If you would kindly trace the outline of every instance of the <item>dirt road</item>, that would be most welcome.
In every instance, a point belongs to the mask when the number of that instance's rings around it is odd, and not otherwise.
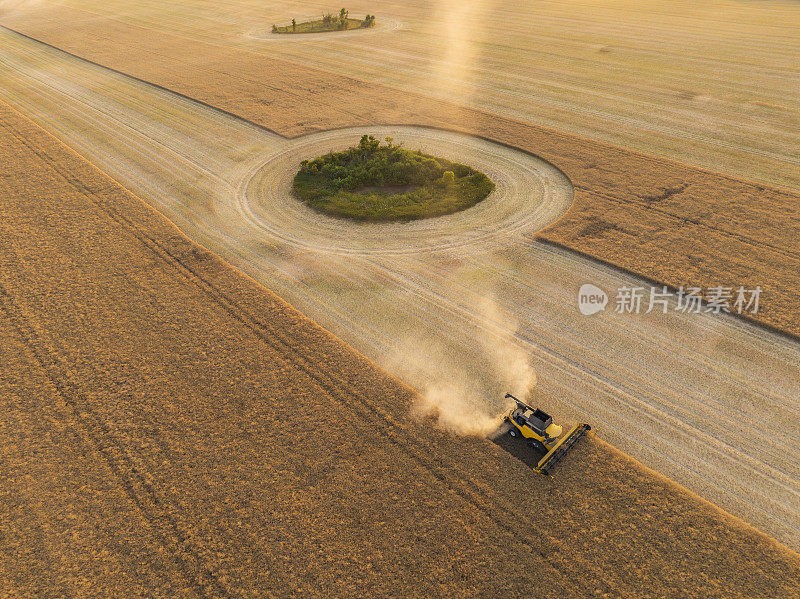
[[[569,185],[555,168],[522,152],[455,134],[401,127],[335,131],[287,140],[207,107],[49,49],[5,31],[1,97],[65,141],[172,219],[185,233],[239,267],[412,386],[442,411],[443,424],[459,430],[486,430],[503,406],[499,399],[506,390],[521,392],[536,373],[538,401],[563,419],[590,420],[603,437],[646,464],[793,547],[800,547],[800,458],[797,447],[798,345],[732,318],[703,314],[615,314],[609,310],[591,318],[578,318],[575,303],[578,286],[590,281],[611,293],[622,286],[641,286],[642,281],[530,239],[527,233],[556,219],[570,203]],[[364,132],[393,134],[395,139],[474,164],[498,179],[498,194],[474,210],[410,227],[347,225],[307,213],[286,199],[292,164],[305,157],[354,142]],[[519,206],[534,217],[520,218]]]

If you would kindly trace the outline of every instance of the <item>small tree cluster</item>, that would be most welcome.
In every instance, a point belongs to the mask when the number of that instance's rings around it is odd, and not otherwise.
[[[356,145],[340,152],[332,152],[312,160],[303,160],[293,182],[293,194],[313,208],[326,214],[363,221],[404,221],[447,214],[470,207],[488,196],[494,188],[494,184],[483,174],[465,165],[404,148],[390,137],[385,138],[386,146],[373,136],[364,135]]]
[[[448,188],[456,184],[456,178],[468,177],[478,173],[463,165],[448,163],[447,168],[433,157],[417,152],[407,150],[393,143],[393,138],[385,138],[386,146],[373,136],[364,135],[356,146],[340,152],[327,154],[312,161],[303,161],[295,182],[296,188],[301,188],[306,197],[330,195],[342,190],[347,191],[366,185],[390,186],[435,184],[439,187]]]
[[[341,8],[337,16],[329,12],[322,15],[322,27],[319,26],[319,21],[301,24],[301,30],[309,31],[332,30],[348,30],[350,25],[349,16],[349,11],[345,8]],[[374,26],[376,16],[367,14],[359,26],[365,28]],[[273,33],[282,33],[288,31],[288,27],[279,27],[273,23],[272,30]],[[295,18],[291,19],[291,31],[297,33],[297,23]]]
[[[324,27],[330,29],[346,30],[349,26],[349,11],[345,8],[341,8],[338,16],[336,16],[329,12],[330,13],[323,14],[322,21]]]

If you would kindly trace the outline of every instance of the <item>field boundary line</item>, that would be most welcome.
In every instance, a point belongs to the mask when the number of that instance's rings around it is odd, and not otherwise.
[[[598,196],[622,204],[628,204],[642,207],[672,219],[689,223],[720,233],[725,236],[734,238],[747,244],[747,245],[762,246],[789,257],[800,259],[800,252],[784,249],[767,242],[756,239],[733,231],[729,231],[714,225],[698,220],[694,218],[682,217],[656,206],[647,205],[645,202],[620,197],[607,193],[598,191],[594,191],[587,187],[579,186],[575,186],[575,189],[582,191],[588,194]]]
[[[62,49],[54,45],[21,32],[0,23],[0,27],[15,34],[86,63],[136,81],[140,83],[180,97],[187,101],[194,103],[236,119],[258,128],[283,139],[291,139],[291,138],[281,134],[264,125],[237,114],[159,84],[151,82],[112,67],[107,66],[95,61],[80,56],[67,50]]]

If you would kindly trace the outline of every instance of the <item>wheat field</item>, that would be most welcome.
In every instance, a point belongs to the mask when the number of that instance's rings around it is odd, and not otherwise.
[[[572,186],[559,170],[531,154],[462,134],[417,127],[366,127],[328,131],[289,140],[228,115],[10,33],[1,32],[7,51],[0,98],[12,103],[166,215],[188,235],[243,270],[424,395],[428,402],[444,411],[443,424],[456,432],[490,433],[506,391],[523,394],[536,377],[538,400],[565,419],[590,421],[606,439],[639,460],[794,547],[800,541],[796,522],[798,486],[795,407],[797,381],[791,374],[800,362],[797,343],[731,318],[702,314],[617,315],[611,310],[590,320],[577,315],[574,297],[580,285],[590,280],[608,290],[647,284],[636,277],[532,240],[533,235],[572,212]],[[320,216],[290,197],[295,168],[303,160],[353,143],[366,133],[376,133],[447,158],[459,157],[496,180],[497,192],[472,210],[403,226],[359,226]],[[745,434],[740,423],[756,418],[769,425]]]
[[[0,4],[0,199],[0,331],[2,335],[0,445],[0,595],[247,596],[294,593],[436,595],[522,594],[543,571],[551,594],[661,597],[679,588],[690,596],[751,597],[797,594],[798,557],[772,539],[800,548],[800,483],[797,412],[800,316],[795,293],[800,285],[796,12],[793,3],[539,3],[521,6],[498,2],[350,5],[350,14],[376,13],[376,29],[276,43],[268,27],[337,8],[307,3],[161,2],[2,0]],[[299,161],[353,144],[362,134],[377,134],[482,169],[497,182],[497,191],[473,210],[400,228],[359,226],[314,215],[292,200],[288,189]],[[700,314],[578,316],[574,298],[581,283],[593,282],[608,290],[652,283],[765,286],[765,306],[753,320]],[[496,434],[505,390],[521,394],[536,384],[531,396],[561,421],[589,421],[597,431],[548,480],[532,477],[529,455]],[[550,532],[531,536],[546,521]]]
[[[466,108],[457,103],[341,75],[263,53],[198,40],[183,34],[127,23],[124,10],[118,19],[50,3],[36,3],[15,9],[8,3],[0,14],[0,22],[64,50],[201,101],[288,136],[343,127],[375,124],[415,124],[460,130],[511,145],[543,157],[567,174],[575,188],[574,206],[564,218],[538,236],[673,288],[694,286],[763,287],[765,300],[753,320],[795,336],[800,335],[800,306],[794,299],[800,280],[800,255],[796,241],[800,235],[800,194],[709,171],[510,118]],[[325,36],[304,42],[310,51],[326,54],[329,44]],[[158,12],[158,6],[143,5],[132,12],[141,16]],[[387,26],[367,33],[376,37],[394,35],[396,30]],[[206,19],[197,20],[193,29],[214,27]],[[358,37],[363,32],[345,32],[348,37]]]

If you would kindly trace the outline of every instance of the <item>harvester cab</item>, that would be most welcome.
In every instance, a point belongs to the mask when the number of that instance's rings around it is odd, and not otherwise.
[[[566,434],[562,435],[563,430],[561,426],[555,424],[550,416],[542,410],[529,406],[509,393],[504,397],[513,399],[516,405],[505,417],[505,421],[510,423],[509,434],[513,437],[522,437],[527,441],[528,445],[540,452],[545,454],[533,469],[538,473],[547,475],[549,471],[564,455],[574,444],[578,439],[592,428],[587,424],[578,424],[571,428]]]

